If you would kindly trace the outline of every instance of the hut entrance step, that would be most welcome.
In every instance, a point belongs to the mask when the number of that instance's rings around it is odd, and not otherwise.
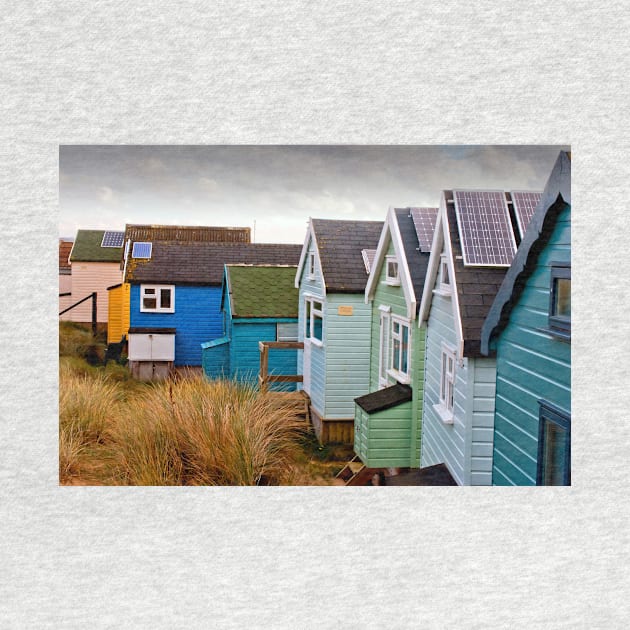
[[[367,468],[357,455],[351,460],[346,465],[336,476],[336,478],[343,480],[347,486],[373,485],[371,484],[372,478],[382,469]]]

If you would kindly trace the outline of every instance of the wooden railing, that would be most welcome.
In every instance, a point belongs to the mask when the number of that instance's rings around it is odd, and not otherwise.
[[[279,382],[303,382],[303,375],[279,375],[269,374],[268,367],[269,349],[303,349],[304,345],[303,342],[283,342],[279,341],[271,342],[259,341],[260,359],[260,368],[258,380],[261,393],[268,391],[270,383]]]
[[[97,333],[97,292],[93,292],[87,296],[65,309],[60,312],[59,315],[60,316],[69,311],[73,309],[77,306],[90,299],[92,300],[91,318],[92,326],[92,333],[95,337]],[[70,293],[61,293],[58,297],[65,297],[72,294]]]

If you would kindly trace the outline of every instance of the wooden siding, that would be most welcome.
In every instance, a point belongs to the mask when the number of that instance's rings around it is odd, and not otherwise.
[[[259,341],[276,341],[276,321],[266,321],[241,323],[237,319],[232,321],[230,348],[231,377],[244,382],[256,384],[260,366],[260,358]],[[269,374],[297,374],[297,350],[287,349],[269,349]],[[276,391],[295,391],[295,383],[272,383],[269,388]]]
[[[371,314],[371,305],[365,305],[363,294],[334,294],[328,296],[325,308],[324,348],[326,357],[325,406],[325,417],[331,419],[354,418],[354,398],[367,393],[369,386]],[[350,316],[338,315],[339,306],[351,306],[353,314]]]
[[[108,322],[108,294],[107,287],[120,283],[122,279],[122,274],[119,263],[115,262],[108,263],[88,262],[77,262],[72,264],[72,304],[96,291],[97,295],[97,323],[104,323]],[[89,300],[69,311],[71,321],[80,322],[91,322],[92,312],[92,302]]]
[[[371,424],[371,419],[395,410],[388,410],[370,415],[355,404],[355,452],[367,466],[373,466],[367,462],[379,460],[378,466],[393,466],[415,467],[420,465],[422,410],[424,395],[424,368],[426,344],[426,327],[417,328],[417,322],[411,322],[411,367],[410,374],[413,397],[411,402],[395,408],[396,412],[407,418],[407,429],[402,429],[397,425],[390,426],[392,443],[389,452],[384,452],[383,434],[389,429],[379,426],[378,422]],[[377,391],[379,386],[380,338],[380,314],[379,305],[390,306],[392,314],[406,317],[407,308],[402,286],[393,286],[386,283],[386,265],[383,264],[379,273],[379,278],[371,305],[372,311],[369,392]],[[401,431],[407,431],[406,456],[402,455],[400,442],[401,438]],[[391,241],[386,255],[395,255],[393,244]],[[388,377],[388,384],[394,384],[394,378]]]
[[[427,328],[425,384],[423,414],[421,467],[444,463],[459,485],[491,485],[492,436],[495,383],[495,359],[478,359],[464,358],[463,365],[457,364],[455,370],[454,405],[454,424],[445,424],[434,408],[439,402],[442,345],[444,341],[453,348],[457,348],[452,298],[434,294],[431,305]]]
[[[176,328],[175,343],[175,365],[202,366],[201,344],[223,336],[223,315],[221,309],[221,287],[211,286],[190,286],[176,285],[174,295],[175,313],[152,313],[140,312],[140,285],[133,284],[131,288],[131,327],[172,327]]]
[[[571,345],[546,333],[549,302],[551,262],[571,262],[570,210],[568,206],[560,215],[547,247],[540,254],[535,270],[528,279],[518,301],[511,312],[509,321],[497,341],[497,384],[494,432],[493,485],[536,485],[539,419],[539,399],[544,399],[569,413],[571,408]]]
[[[298,341],[304,341],[305,314],[304,299],[304,294],[307,293],[312,295],[319,296],[325,307],[326,302],[320,270],[317,251],[311,239],[308,245],[307,255],[300,279],[299,298]],[[326,370],[326,359],[324,348],[311,344],[311,389],[310,393],[311,406],[321,417],[325,417],[325,392]],[[313,251],[316,256],[315,275],[314,279],[309,279],[308,268],[308,255]],[[303,363],[303,351],[298,350],[298,374],[304,374]],[[323,334],[325,337],[328,324],[324,316],[323,329]]]
[[[205,376],[210,379],[230,378],[230,349],[229,338],[224,336],[202,344],[202,366]]]
[[[72,278],[71,274],[59,274],[59,294],[72,292]],[[59,308],[58,312],[60,312],[72,305],[73,303],[72,295],[63,297],[59,297]],[[72,312],[69,312],[59,317],[60,321],[72,321]]]
[[[129,327],[130,309],[130,284],[124,283],[114,289],[109,290],[108,309],[109,316],[108,317],[107,343],[117,343],[121,341],[122,337],[127,335]]]

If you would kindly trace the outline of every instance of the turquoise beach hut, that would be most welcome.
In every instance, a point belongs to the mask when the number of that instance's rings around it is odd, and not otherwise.
[[[485,355],[496,356],[497,375],[493,454],[492,481],[493,485],[571,485],[571,162],[569,153],[563,152],[559,156],[515,258],[498,293],[482,329],[481,350]]]

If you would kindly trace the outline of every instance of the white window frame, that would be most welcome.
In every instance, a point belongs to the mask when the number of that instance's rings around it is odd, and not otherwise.
[[[175,313],[175,285],[158,285],[150,284],[144,285],[144,284],[140,286],[140,312],[153,313]],[[168,289],[170,292],[170,307],[160,307],[158,300],[161,291]],[[156,301],[156,308],[149,308],[145,307],[144,302],[145,297],[149,297],[152,295],[147,293],[147,290],[153,290]]]
[[[314,296],[305,296],[304,301],[305,316],[304,333],[304,339],[317,346],[323,346],[324,328],[324,303],[322,299]],[[317,316],[321,319],[322,340],[314,336],[315,327],[314,323]],[[320,308],[315,307],[316,303],[320,305]],[[310,304],[310,318],[309,315],[309,302]]]
[[[392,315],[389,338],[389,354],[388,375],[401,383],[410,384],[411,358],[411,336],[412,332],[409,320],[400,316]],[[403,364],[403,358],[404,354],[403,345],[403,328],[407,328],[407,339],[406,358],[407,370],[403,372],[400,368]],[[394,354],[396,342],[398,340],[399,348],[398,362],[399,368],[394,368]],[[395,326],[398,326],[398,332],[395,332]]]
[[[456,354],[455,349],[448,345],[443,343],[442,345],[440,359],[440,378],[439,403],[433,406],[445,424],[453,424],[454,420],[454,404],[455,390]]]
[[[297,322],[276,322],[276,341],[282,341],[291,342],[298,341],[298,326]],[[290,326],[293,327],[295,331],[294,335],[290,336],[285,332],[281,332],[281,328],[285,328]]]
[[[313,252],[309,252],[308,257],[308,278],[312,280],[315,279],[315,253]]]
[[[386,255],[386,284],[393,286],[399,286],[400,282],[399,265],[396,256],[392,255]],[[396,264],[396,272],[394,276],[390,275],[390,264]]]
[[[438,279],[438,292],[442,295],[451,295],[452,290],[451,279],[451,275],[448,263],[448,257],[443,253],[440,258],[439,274]],[[444,281],[446,276],[446,282]]]
[[[391,307],[381,305],[379,308],[380,314],[380,327],[379,350],[379,388],[387,387],[389,383],[388,379],[389,359],[389,340],[391,325]]]

